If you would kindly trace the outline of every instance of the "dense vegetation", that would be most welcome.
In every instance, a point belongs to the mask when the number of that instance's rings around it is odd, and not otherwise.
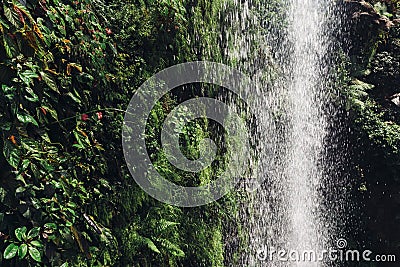
[[[2,141],[0,203],[1,263],[13,266],[49,265],[54,266],[111,266],[120,265],[157,266],[178,265],[223,266],[223,248],[222,221],[230,218],[221,209],[221,203],[194,210],[181,209],[160,203],[152,199],[135,185],[127,170],[123,159],[120,133],[125,109],[131,95],[140,84],[157,71],[176,63],[201,57],[191,52],[187,37],[193,23],[187,19],[188,9],[198,17],[210,5],[200,2],[193,8],[178,1],[114,1],[107,4],[101,1],[55,1],[29,1],[26,5],[18,1],[2,1],[0,27],[2,38],[0,53],[1,59],[1,113]],[[154,109],[148,135],[151,140],[161,126],[157,122],[165,117],[175,100],[167,97]],[[192,126],[197,134],[188,136],[188,154],[205,128],[201,122]],[[162,155],[154,154],[154,163],[162,169],[169,170]],[[157,151],[160,144],[156,141],[149,144],[152,151]]]
[[[205,59],[236,64],[240,59],[223,57],[223,47],[219,47],[219,31],[224,30],[218,14],[222,5],[228,13],[230,1],[131,0],[127,1],[77,0],[34,0],[28,1],[0,0],[0,130],[0,266],[221,266],[234,264],[234,259],[227,259],[224,246],[230,242],[224,234],[229,230],[240,236],[240,226],[235,219],[237,197],[231,194],[215,204],[193,209],[185,209],[163,204],[151,198],[134,183],[124,162],[121,144],[121,128],[125,109],[132,94],[146,79],[163,68],[182,62]],[[357,214],[362,217],[360,227],[370,243],[392,253],[399,245],[400,163],[400,87],[400,1],[386,0],[363,5],[354,0],[348,3],[351,45],[344,48],[343,71],[347,85],[342,90],[347,102],[348,124],[352,130],[349,136],[354,163],[352,177],[356,185],[354,200],[360,207]],[[166,172],[172,168],[159,150],[161,144],[157,138],[163,120],[176,103],[191,96],[178,91],[174,95],[166,96],[153,110],[147,131],[153,163]],[[217,127],[197,120],[184,135],[185,151],[189,156],[196,157],[196,143]],[[201,175],[169,176],[172,181],[184,184],[207,182],[213,172],[218,172],[222,164]],[[276,22],[279,10],[265,14],[265,29],[269,20]],[[212,91],[202,87],[193,87],[193,95]]]
[[[352,158],[354,170],[351,177],[356,183],[358,190],[353,194],[357,219],[356,223],[350,227],[357,235],[356,240],[363,240],[363,247],[370,247],[381,253],[397,253],[400,243],[399,229],[400,185],[400,115],[400,104],[399,100],[400,84],[400,1],[370,1],[361,4],[354,2],[348,5],[350,25],[348,51],[348,72],[347,107],[349,118],[349,126],[352,130],[350,137],[350,143],[352,147]]]

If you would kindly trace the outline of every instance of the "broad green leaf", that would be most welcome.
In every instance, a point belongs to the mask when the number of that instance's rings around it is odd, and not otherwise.
[[[21,260],[22,259],[26,256],[28,248],[29,247],[25,244],[23,244],[19,247],[18,252],[18,256]]]
[[[68,262],[66,262],[64,263],[59,267],[68,267],[69,266]]]
[[[56,82],[48,75],[44,72],[40,72],[40,75],[45,83],[46,83],[48,87],[49,85],[49,88],[58,93],[60,93],[57,86]]]
[[[27,87],[26,90],[27,91],[29,95],[25,95],[25,97],[28,101],[33,102],[38,102],[39,100],[39,98],[31,88]]]
[[[4,142],[3,153],[7,161],[12,167],[17,168],[19,164],[20,160],[20,152],[16,146],[15,146],[10,142]]]
[[[26,237],[26,233],[27,229],[25,226],[20,228],[15,229],[15,234],[18,240],[21,241],[25,239]]]
[[[41,255],[39,251],[39,250],[34,247],[29,247],[29,254],[32,258],[34,260],[38,262],[41,262]]]
[[[16,50],[15,49],[13,41],[11,40],[9,36],[5,35],[3,35],[3,39],[4,47],[6,51],[8,57],[11,58],[12,58]]]
[[[32,241],[31,240],[30,244],[36,247],[40,247],[39,248],[43,247],[43,245],[40,241],[36,240]]]
[[[26,124],[27,123],[31,123],[36,126],[39,126],[38,123],[31,115],[27,114],[18,113],[17,116],[18,120],[21,122]]]
[[[33,228],[29,231],[27,236],[28,236],[29,239],[34,238],[38,236],[40,232],[40,227],[35,227]]]
[[[13,13],[11,9],[6,6],[8,5],[3,4],[4,14],[8,21],[14,26],[18,28],[19,27],[18,20],[14,18],[14,17]]]
[[[29,70],[26,70],[26,71],[19,73],[19,76],[23,82],[24,82],[26,86],[30,86],[32,83],[32,79],[40,77],[36,73]]]
[[[30,13],[25,6],[24,6],[19,2],[14,0],[13,3],[15,7],[16,7],[23,13],[28,17],[31,22],[35,22],[34,21]]]
[[[58,120],[58,115],[56,111],[56,110],[53,109],[47,106],[42,105],[42,109],[43,107],[51,116],[52,117],[57,120]]]
[[[11,259],[15,257],[18,251],[18,246],[12,243],[13,244],[8,245],[3,254],[4,259]]]

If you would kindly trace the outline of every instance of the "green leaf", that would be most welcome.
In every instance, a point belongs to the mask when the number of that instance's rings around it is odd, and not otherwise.
[[[38,102],[39,100],[39,98],[31,88],[27,87],[26,88],[25,87],[26,91],[29,95],[25,95],[25,97],[28,101],[33,102]]]
[[[68,211],[75,217],[76,217],[76,214],[74,210],[70,208],[67,208]]]
[[[7,29],[11,28],[10,27],[7,22],[6,22],[2,19],[0,17],[0,24]]]
[[[13,1],[13,4],[22,12],[28,17],[31,22],[35,22],[34,21],[30,13],[26,8],[26,7],[21,4],[21,3],[17,1]]]
[[[18,21],[14,18],[13,13],[10,8],[8,8],[4,3],[3,7],[4,11],[4,14],[8,21],[14,26],[18,28],[19,26]]]
[[[39,251],[39,250],[34,247],[29,247],[29,254],[32,258],[34,260],[38,262],[41,262],[41,255]]]
[[[16,256],[16,255],[18,251],[18,246],[12,243],[13,244],[8,245],[8,246],[5,250],[3,254],[4,259],[11,259]]]
[[[47,106],[43,105],[42,104],[42,109],[43,107],[46,111],[50,113],[51,117],[52,117],[57,120],[58,120],[58,116],[57,111]]]
[[[143,240],[151,250],[157,253],[161,253],[154,243],[153,241],[148,238],[144,237]]]
[[[56,83],[50,76],[43,72],[40,72],[40,75],[45,83],[46,83],[48,87],[49,85],[49,88],[58,93],[60,93],[59,91]]]
[[[18,187],[15,192],[17,193],[21,193],[25,191],[26,189],[27,188],[20,186],[22,187]]]
[[[28,159],[24,159],[22,162],[22,171],[24,171],[28,169],[30,162],[30,160]]]
[[[77,129],[74,129],[73,133],[76,140],[78,144],[75,144],[72,146],[80,148],[85,148],[84,141],[85,143],[90,145],[90,141],[86,140],[88,138],[83,136],[81,136],[83,135],[79,133]]]
[[[67,94],[70,98],[71,96],[71,99],[75,102],[79,104],[81,103],[81,100],[77,97],[71,92],[67,93]]]
[[[12,167],[17,168],[19,164],[20,160],[20,151],[10,142],[4,142],[3,153],[7,161]]]
[[[73,144],[72,147],[74,147],[78,149],[86,149],[84,148],[86,147],[81,144]]]
[[[40,247],[39,248],[43,247],[43,246],[42,242],[41,242],[37,240],[33,240],[35,241],[31,241],[30,244],[36,247]]]
[[[161,245],[165,248],[173,255],[177,257],[184,257],[185,255],[184,251],[181,250],[178,245],[175,244],[166,239],[160,239]]]
[[[28,248],[29,247],[25,244],[23,244],[19,247],[18,252],[18,256],[21,260],[22,259],[26,256]]]
[[[40,232],[40,227],[35,227],[33,228],[29,231],[27,237],[28,235],[28,239],[34,238],[38,236]]]
[[[30,115],[28,114],[23,114],[19,113],[18,112],[17,117],[20,122],[27,124],[25,123],[31,123],[36,126],[39,126],[37,121]]]
[[[24,82],[26,86],[30,86],[31,82],[32,84],[32,79],[40,77],[36,73],[29,70],[26,70],[26,71],[19,73],[19,76],[23,82]]]
[[[12,125],[12,123],[10,122],[5,122],[7,123],[2,123],[2,126],[1,124],[0,128],[5,131],[9,131],[11,129]]]
[[[68,262],[66,262],[64,263],[59,267],[68,267],[69,266]]]
[[[8,57],[11,58],[12,58],[16,50],[13,42],[8,35],[3,35],[3,39],[4,47],[6,51]]]
[[[68,202],[67,205],[68,207],[75,208],[77,207],[76,203],[72,202]]]
[[[54,171],[54,167],[47,162],[47,161],[44,160],[40,162],[41,166],[48,172],[49,172],[49,173]]]
[[[50,229],[56,230],[57,229],[57,225],[54,223],[46,223],[44,226],[45,228]]]
[[[26,239],[26,233],[27,229],[25,226],[20,228],[15,229],[15,234],[18,240],[21,241],[25,239]]]

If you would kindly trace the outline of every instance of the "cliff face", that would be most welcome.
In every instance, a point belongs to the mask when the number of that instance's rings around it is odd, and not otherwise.
[[[352,129],[350,140],[353,146],[353,161],[355,165],[354,177],[357,181],[359,189],[355,196],[357,205],[361,207],[359,211],[359,220],[363,222],[365,244],[382,253],[395,254],[398,250],[400,235],[399,229],[400,221],[400,92],[400,50],[399,1],[347,1],[348,8],[351,19],[349,38],[348,54],[350,63],[348,68],[349,84],[347,91],[348,110],[351,120],[350,124]]]

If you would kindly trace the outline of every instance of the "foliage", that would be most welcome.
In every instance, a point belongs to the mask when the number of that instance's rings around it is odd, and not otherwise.
[[[59,265],[66,262],[81,262],[89,264],[109,264],[115,261],[108,255],[113,249],[115,238],[108,234],[110,230],[89,213],[97,201],[103,201],[112,190],[107,179],[107,160],[104,154],[104,148],[95,136],[104,130],[104,119],[109,111],[100,107],[106,97],[99,88],[109,88],[111,76],[108,67],[114,56],[115,50],[108,33],[96,15],[96,6],[89,1],[31,1],[25,5],[18,1],[1,1],[1,27],[2,41],[0,46],[2,91],[0,95],[1,111],[0,123],[2,130],[2,168],[1,187],[2,193],[0,231],[6,235],[2,242],[5,264],[16,264],[35,263]]]
[[[123,160],[120,136],[124,110],[131,95],[141,83],[158,70],[177,63],[192,60],[202,56],[195,48],[189,33],[194,29],[195,23],[188,14],[193,9],[198,23],[203,12],[209,8],[209,2],[175,1],[114,1],[108,5],[106,1],[75,0],[26,1],[2,0],[0,8],[0,79],[1,83],[0,100],[1,154],[0,179],[0,262],[2,266],[181,266],[188,264],[198,266],[223,266],[223,221],[229,219],[229,213],[221,204],[234,211],[234,197],[230,196],[219,203],[196,209],[181,209],[160,203],[151,198],[134,183]],[[186,94],[167,95],[153,110],[148,129],[148,147],[153,152],[154,163],[160,170],[174,172],[162,153],[157,153],[161,144],[156,137],[167,114]],[[211,136],[208,122],[196,121],[186,127],[182,135],[182,148],[189,157],[197,158],[197,145],[202,138]],[[200,175],[183,174],[168,177],[174,181],[189,184],[207,183],[220,170],[221,166],[214,166]],[[207,20],[201,29],[205,31],[202,37],[215,36],[212,26]],[[213,4],[214,15],[221,3]],[[193,92],[204,92],[202,88],[194,87]]]
[[[374,9],[376,21],[363,17],[356,17],[352,24],[350,43],[354,46],[350,49],[349,72],[345,91],[347,102],[347,110],[350,117],[349,126],[351,130],[350,135],[350,141],[352,145],[352,160],[354,164],[353,176],[357,182],[359,191],[352,196],[359,207],[355,211],[362,219],[359,225],[363,228],[362,237],[357,237],[374,250],[384,253],[395,253],[398,246],[399,236],[396,231],[399,221],[398,209],[399,205],[400,171],[400,154],[399,150],[400,142],[400,113],[399,104],[396,99],[400,91],[399,84],[400,80],[399,67],[400,61],[399,52],[400,28],[398,24],[399,14],[399,1],[368,1]],[[360,229],[351,229],[355,232],[360,232]],[[385,21],[385,26],[381,23]]]

